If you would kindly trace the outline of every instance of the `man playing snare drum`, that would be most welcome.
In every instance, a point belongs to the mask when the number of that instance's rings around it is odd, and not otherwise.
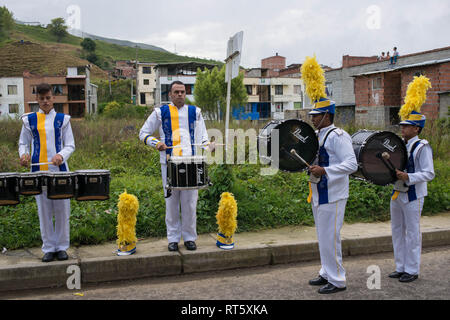
[[[20,136],[19,147],[20,164],[29,168],[31,160],[31,172],[46,171],[68,171],[67,161],[75,149],[75,145],[69,115],[58,113],[53,109],[54,99],[52,92],[52,87],[48,84],[39,84],[36,89],[39,106],[39,112],[24,114],[22,119],[23,124]],[[67,260],[68,256],[66,251],[70,244],[70,227],[69,223],[70,209],[70,199],[60,200],[52,200],[47,198],[47,190],[44,186],[41,194],[36,196],[42,241],[43,241],[42,250],[44,254],[42,261],[49,262],[55,260]],[[32,165],[38,163],[50,163],[43,165]]]
[[[167,156],[194,156],[196,149],[193,144],[202,144],[204,149],[214,150],[214,145],[208,142],[208,136],[200,108],[193,106],[185,105],[186,94],[185,85],[179,81],[175,81],[170,86],[169,94],[172,104],[162,106],[154,110],[145,123],[140,131],[139,137],[145,144],[153,147],[160,151],[160,158],[162,178],[166,201],[166,222],[169,251],[177,251],[179,240],[183,238],[185,247],[189,250],[196,250],[196,242],[197,237],[196,226],[196,208],[198,197],[198,190],[174,190],[170,192],[166,189],[167,177]],[[159,130],[160,141],[151,135],[157,130]],[[181,207],[181,220],[180,217],[180,205]]]

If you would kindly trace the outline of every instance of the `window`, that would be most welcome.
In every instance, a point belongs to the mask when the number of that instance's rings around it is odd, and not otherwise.
[[[19,113],[19,104],[9,104],[9,113],[11,114],[15,114]]]
[[[252,85],[246,85],[245,88],[246,86],[246,90],[248,95],[252,95]]]
[[[332,97],[333,93],[333,87],[331,82],[327,82],[329,83],[326,83],[326,93],[327,97]]]
[[[191,84],[186,84],[185,87],[186,91],[186,95],[192,95],[193,93],[193,85]]]
[[[149,85],[149,79],[144,79],[143,82],[144,85]]]
[[[8,85],[8,95],[17,95],[17,85]]]
[[[395,125],[399,123],[400,122],[400,118],[398,112],[399,114],[400,108],[398,107],[391,107],[389,111],[390,124],[393,125]]]
[[[29,104],[30,108],[30,112],[38,112],[39,110],[39,104],[35,103],[31,103],[33,104]]]
[[[145,105],[146,103],[146,97],[145,93],[140,93],[140,103],[141,105]]]
[[[275,112],[282,112],[284,111],[284,107],[283,102],[276,104]]]
[[[32,86],[31,88],[32,94],[37,94],[36,87],[37,86]]]
[[[281,85],[275,85],[275,95],[283,95],[283,86]]]
[[[63,90],[62,85],[52,85],[53,96],[54,95],[61,95],[63,94]]]
[[[380,76],[379,78],[373,79],[372,82],[372,88],[373,90],[377,90],[382,88],[382,81]]]
[[[54,110],[58,113],[64,113],[64,105],[60,103],[55,103],[54,106]]]
[[[151,74],[151,67],[143,67],[143,74]]]
[[[294,94],[298,95],[302,95],[301,86],[302,85],[294,85]]]

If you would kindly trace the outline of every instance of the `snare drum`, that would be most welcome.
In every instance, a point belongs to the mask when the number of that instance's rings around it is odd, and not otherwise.
[[[21,195],[29,196],[38,195],[42,193],[42,189],[44,177],[46,172],[29,172],[27,173],[21,173],[19,177],[19,191]]]
[[[20,204],[19,193],[19,173],[0,173],[0,206],[15,205]]]
[[[70,172],[45,172],[45,179],[47,187],[47,198],[52,200],[69,199],[74,197],[75,193],[75,177],[74,173]]]
[[[358,171],[352,174],[354,177],[368,181],[378,185],[384,186],[393,183],[397,180],[395,173],[390,170],[381,157],[382,153],[387,152],[393,165],[402,172],[406,167],[407,159],[407,151],[406,146],[402,139],[392,132],[382,131],[361,130],[352,135],[352,143],[356,158],[358,162]]]
[[[110,170],[79,170],[74,172],[76,179],[76,194],[75,199],[78,201],[90,201],[99,200],[101,201],[110,199],[109,193],[110,187]]]
[[[207,170],[206,157],[202,156],[173,156],[169,158],[167,168],[167,189],[179,190],[200,189],[209,187],[209,179]]]

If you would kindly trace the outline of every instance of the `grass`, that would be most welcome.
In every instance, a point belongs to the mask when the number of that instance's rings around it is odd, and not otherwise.
[[[118,197],[124,190],[139,197],[140,205],[136,228],[138,238],[147,237],[164,237],[166,233],[165,222],[165,209],[158,153],[138,140],[137,134],[146,119],[108,119],[100,118],[95,120],[71,121],[76,143],[76,150],[69,162],[71,171],[86,169],[109,169],[112,177],[110,199],[106,201],[92,202],[83,202],[71,201],[71,245],[97,244],[116,239],[117,207]],[[231,165],[229,174],[224,173],[223,168],[215,165],[209,166],[209,175],[215,186],[208,189],[199,191],[199,200],[197,206],[197,219],[198,233],[217,232],[216,215],[221,190],[227,190],[234,194],[238,204],[238,232],[253,231],[290,225],[314,225],[310,204],[306,201],[309,191],[306,174],[280,172],[272,176],[261,176],[262,165]],[[21,204],[14,207],[0,207],[0,247],[11,249],[39,246],[41,242],[36,204],[34,197],[21,197]],[[358,180],[350,179],[350,197],[347,203],[345,219],[346,223],[384,221],[389,220],[389,201],[392,190],[391,186],[381,187]],[[426,199],[423,214],[428,215],[450,210],[450,173],[448,158],[435,157],[435,165],[436,177],[428,186],[429,195]],[[0,172],[27,170],[18,166],[17,143],[21,127],[17,120],[0,121],[0,151],[3,156],[0,159]],[[261,128],[263,123],[242,122],[238,124],[233,122],[232,127],[251,128]],[[207,123],[207,128],[220,127],[222,123]],[[440,144],[449,144],[447,136]],[[123,130],[133,126],[135,130]]]

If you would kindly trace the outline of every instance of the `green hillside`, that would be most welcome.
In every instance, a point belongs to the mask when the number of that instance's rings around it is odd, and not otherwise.
[[[49,33],[47,29],[39,26],[29,26],[16,24],[15,29],[11,32],[10,39],[0,44],[0,53],[11,46],[11,43],[17,43],[21,40],[28,41],[54,51],[58,61],[69,60],[72,66],[74,57],[84,63],[82,48],[80,44],[83,39],[70,34],[59,43],[55,37]],[[136,56],[136,49],[131,47],[117,45],[98,40],[95,40],[96,46],[96,53],[100,60],[99,67],[105,70],[113,68],[115,60],[135,60]],[[151,62],[160,63],[193,61],[207,63],[222,64],[222,62],[212,60],[208,60],[185,56],[181,56],[166,52],[144,49],[138,49],[138,60],[144,62]],[[103,76],[101,73],[94,75],[101,79],[105,78],[106,72]],[[2,52],[2,57],[8,56],[8,53]],[[16,54],[13,50],[10,54]],[[47,65],[46,69],[51,69]]]

